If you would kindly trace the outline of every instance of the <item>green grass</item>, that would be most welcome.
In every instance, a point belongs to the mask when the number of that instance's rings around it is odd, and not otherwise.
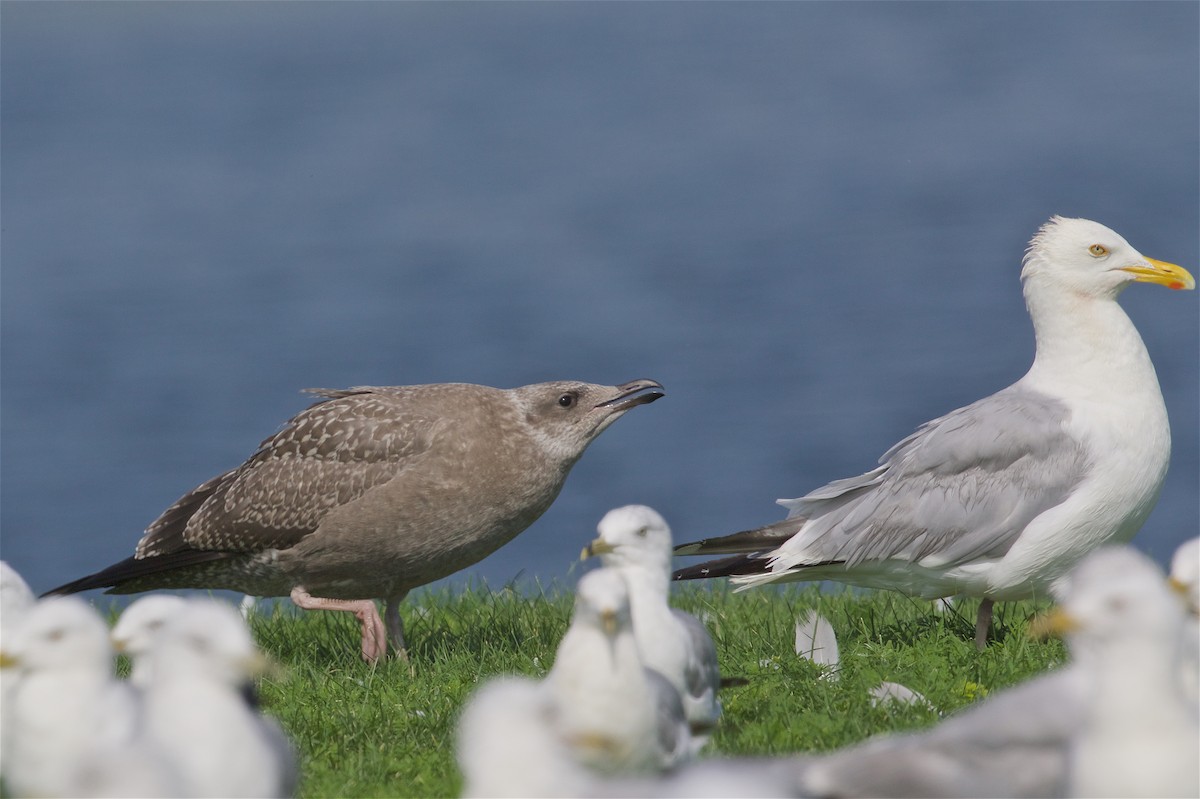
[[[900,682],[922,693],[943,713],[953,711],[988,693],[1029,678],[1065,659],[1060,641],[1033,642],[1024,634],[1028,619],[1047,604],[1013,603],[997,605],[998,640],[979,654],[972,643],[975,602],[965,602],[956,613],[934,614],[930,604],[887,592],[821,591],[814,586],[733,594],[724,587],[688,586],[674,594],[675,604],[705,618],[716,639],[723,675],[746,677],[750,684],[723,691],[724,719],[707,752],[711,755],[775,754],[833,749],[881,732],[919,728],[936,722],[938,713],[916,706],[871,707],[866,691],[883,680]],[[455,796],[461,786],[454,762],[454,732],[458,712],[473,690],[491,676],[513,672],[542,678],[552,664],[556,647],[570,619],[572,594],[552,589],[530,596],[510,590],[465,589],[416,592],[403,607],[411,660],[391,659],[372,668],[358,658],[358,624],[345,613],[296,613],[283,602],[251,618],[260,646],[282,666],[260,686],[264,708],[282,722],[302,752],[302,797]],[[840,679],[819,680],[821,669],[793,654],[795,617],[814,606],[834,625],[841,650]]]

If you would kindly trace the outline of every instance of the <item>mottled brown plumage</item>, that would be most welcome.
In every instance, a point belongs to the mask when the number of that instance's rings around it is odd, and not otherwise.
[[[524,530],[552,504],[571,468],[592,440],[629,408],[655,400],[664,393],[658,382],[641,380],[614,387],[564,381],[503,390],[469,383],[317,390],[323,399],[294,417],[242,465],[204,483],[182,497],[148,527],[132,558],[50,592],[59,594],[107,586],[113,594],[163,588],[231,589],[258,596],[291,596],[300,606],[352,610],[363,620],[363,655],[373,660],[383,652],[378,613],[368,600],[385,597],[393,642],[403,648],[397,605],[408,591],[476,563]]]

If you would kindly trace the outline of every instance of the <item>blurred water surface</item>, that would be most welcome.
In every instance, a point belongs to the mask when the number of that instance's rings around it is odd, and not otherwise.
[[[793,4],[5,3],[0,8],[2,116],[2,554],[40,591],[128,556],[145,525],[188,488],[237,464],[306,401],[301,387],[463,381],[509,386],[563,377],[615,383],[646,375],[666,384],[667,398],[629,414],[591,446],[552,509],[517,540],[468,572],[498,585],[515,577],[570,581],[570,565],[608,508],[635,501],[658,507],[682,539],[745,529],[783,516],[773,501],[864,470],[919,423],[1009,384],[1028,368],[1033,342],[1017,279],[1022,251],[1037,227],[1054,213],[1101,220],[1150,256],[1198,267],[1198,5],[1193,3],[797,3]],[[1173,424],[1174,460],[1162,499],[1137,541],[1160,561],[1198,529],[1198,295],[1137,285],[1123,297],[1155,360]]]

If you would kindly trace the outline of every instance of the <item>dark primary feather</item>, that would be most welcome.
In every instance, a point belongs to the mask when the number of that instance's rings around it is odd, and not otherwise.
[[[178,552],[146,559],[140,559],[135,556],[127,558],[100,571],[47,591],[43,596],[64,595],[99,588],[108,588],[146,577],[230,559],[239,555],[216,551],[185,550]]]

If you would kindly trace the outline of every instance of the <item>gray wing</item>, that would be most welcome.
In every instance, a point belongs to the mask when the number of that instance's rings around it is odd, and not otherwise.
[[[712,701],[714,708],[713,723],[720,709],[716,699],[720,683],[720,678],[716,646],[706,626],[693,615],[672,607],[673,616],[688,635],[688,645],[689,657],[684,676],[688,695],[695,700]]]
[[[1076,671],[1068,668],[1001,692],[950,717],[929,731],[881,736],[817,759],[805,775],[806,786],[813,794],[852,797],[892,796],[897,797],[1032,797],[1065,795],[1068,742],[1082,722],[1085,695]]]
[[[879,467],[860,476],[832,482],[800,499],[780,502],[790,509],[789,517],[807,520],[798,543],[811,563],[844,562],[848,567],[867,560],[898,558],[916,561],[934,554],[942,564],[963,563],[979,557],[1001,557],[1033,518],[1066,499],[1087,474],[1091,463],[1086,449],[1065,431],[1069,410],[1060,400],[1015,385],[924,425],[881,456]]]
[[[690,734],[681,698],[678,692],[668,679],[655,670],[645,666],[645,671],[653,696],[656,713],[656,729],[660,750],[663,754],[663,767],[668,768],[690,757]]]
[[[368,490],[395,477],[431,446],[437,429],[436,417],[405,406],[405,395],[394,390],[365,387],[346,391],[317,390],[325,399],[296,415],[276,434],[262,441],[256,452],[240,466],[202,484],[178,500],[148,527],[135,552],[138,559],[191,549],[248,552],[290,547],[317,528],[326,513],[363,495]]]

